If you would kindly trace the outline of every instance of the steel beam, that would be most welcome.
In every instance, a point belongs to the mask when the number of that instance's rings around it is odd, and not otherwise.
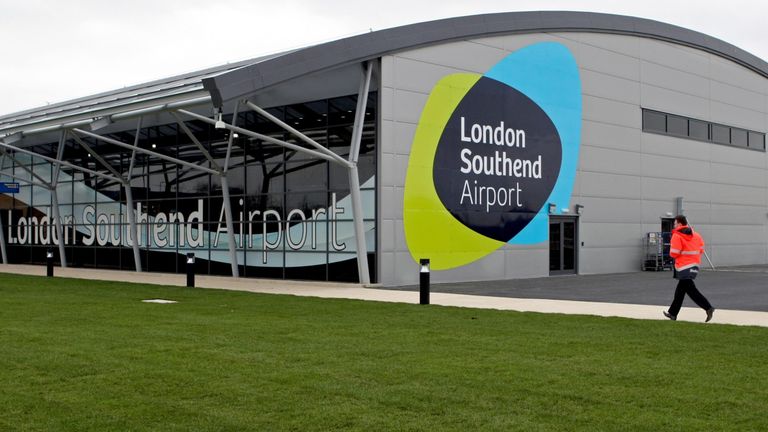
[[[123,175],[116,170],[105,160],[77,135],[73,133],[72,138],[83,148],[90,154],[103,166],[115,176],[119,178],[123,178]]]
[[[226,155],[225,160],[225,165],[224,172],[228,171],[231,153],[235,132],[230,131],[228,139],[228,143]],[[239,114],[240,101],[237,101],[234,109],[232,122],[232,126],[236,127],[238,112]]]
[[[302,153],[308,154],[331,162],[338,163],[346,167],[350,164],[342,158],[341,160],[343,163],[339,162],[337,159],[322,153],[280,140],[242,128],[225,123],[226,129],[254,138],[281,146]],[[216,124],[216,120],[188,111],[179,109],[178,112],[208,123],[214,125]]]
[[[49,188],[49,184],[44,184],[33,181],[26,178],[20,177],[14,174],[8,173],[4,171],[0,171],[0,175],[6,176],[11,178],[16,181],[24,183],[30,185],[38,186],[44,188]]]
[[[231,151],[234,137],[234,132],[230,131],[227,149],[224,166],[220,175],[221,177],[223,195],[225,210],[225,214],[228,236],[230,259],[232,270],[232,276],[236,278],[239,277],[239,270],[234,232],[234,227],[232,215],[230,193],[228,181],[228,174]],[[236,105],[233,116],[232,125],[236,127],[236,123],[239,107],[239,101]]]
[[[176,119],[178,124],[182,128],[185,133],[193,142],[211,164],[213,168],[217,171],[221,171],[221,167],[217,163],[210,154],[189,129],[184,122],[178,115],[175,111],[170,111],[170,114]]]
[[[62,130],[57,150],[57,162],[54,166],[51,183],[50,190],[52,202],[52,214],[53,214],[61,265],[62,269],[67,267],[67,263],[61,217],[57,190],[60,167],[60,162],[63,158],[63,153],[66,142],[67,132]]]
[[[295,136],[314,147],[319,151],[331,157],[341,165],[346,167],[346,161],[340,156],[308,137],[304,134],[282,121],[272,115],[258,106],[249,101],[246,101],[246,105],[275,124],[281,127]]]
[[[13,125],[6,128],[0,128],[0,133],[8,136],[21,130],[26,136],[87,126],[93,123],[93,117],[103,117],[109,112],[109,108],[106,109],[88,112],[88,119],[75,120],[71,115],[69,121],[65,121],[67,117],[41,122],[36,122],[17,126]],[[201,105],[211,102],[210,95],[196,97],[179,100],[175,100],[164,104],[158,104],[147,106],[143,108],[138,108],[138,106],[146,105],[146,101],[126,106],[136,105],[136,109],[115,114],[110,115],[110,119],[113,121],[136,118],[147,114],[176,109],[181,108],[187,108]],[[40,127],[27,129],[35,124],[35,123]]]
[[[30,178],[34,177],[43,184],[45,188],[50,188],[50,182],[39,175],[33,171],[33,170],[22,163],[12,155],[8,153],[6,153],[8,157],[16,163],[18,167],[30,174]],[[33,156],[37,156],[42,158],[43,156],[37,154],[33,152],[28,151],[19,149],[24,153],[27,153]],[[7,144],[0,144],[3,146],[7,146]]]
[[[360,186],[358,174],[358,167],[355,165],[348,169],[350,188],[350,195],[352,203],[352,209],[354,224],[358,266],[359,278],[359,282],[365,285],[370,284],[370,277],[367,258],[367,250],[363,220],[363,212],[362,208]]]
[[[217,174],[218,172],[208,168],[189,162],[178,159],[132,145],[87,131],[80,129],[74,128],[73,131],[83,135],[89,136],[96,139],[130,150],[134,150],[151,156],[177,164],[208,172],[210,174]]]
[[[65,129],[60,135],[59,146],[57,149],[57,155],[56,157],[57,161],[63,161],[63,156],[64,150],[67,138],[67,132]],[[54,165],[54,170],[52,175],[51,182],[53,184],[58,184],[59,176],[61,166],[59,162]]]
[[[63,161],[58,161],[62,165],[79,171],[86,172],[95,176],[106,178],[119,183],[121,182],[121,179],[113,177],[113,176],[101,173],[85,168]],[[23,149],[0,142],[0,147],[33,156],[38,157],[49,162],[53,164],[57,163],[56,159],[45,156]],[[13,157],[9,154],[8,156],[13,159]],[[45,182],[46,186],[49,182]]]
[[[350,148],[349,162],[357,164],[365,120],[365,112],[367,108],[367,103],[372,71],[372,62],[367,62],[365,67],[361,75],[361,81],[358,94],[355,118],[353,129],[352,141]]]
[[[129,168],[124,185],[126,192],[126,202],[128,209],[129,228],[130,230],[129,238],[133,252],[136,272],[142,272],[142,267],[140,255],[136,217],[136,213],[133,199],[131,183],[136,153],[136,149],[138,146],[143,117],[139,117],[134,142],[134,148],[131,154],[131,159],[129,164]]]
[[[4,231],[2,223],[2,215],[0,215],[0,256],[1,254],[3,264],[8,264],[7,254],[6,247],[6,243],[4,235]],[[10,226],[10,219],[8,222],[8,226]]]
[[[56,187],[51,189],[52,206],[52,210],[53,216],[55,220],[56,231],[58,239],[58,248],[59,250],[61,267],[66,269],[67,263],[64,244],[63,230],[62,229],[57,192]]]
[[[362,72],[360,86],[358,94],[356,111],[349,157],[350,166],[348,170],[353,219],[355,235],[359,277],[360,284],[370,284],[370,275],[368,265],[364,223],[364,217],[360,187],[359,173],[357,165],[364,123],[371,77],[372,62],[367,62]]]
[[[221,179],[225,214],[225,219],[228,235],[230,259],[233,277],[238,278],[239,276],[239,269],[236,251],[236,247],[234,233],[234,227],[230,199],[229,186],[226,172],[221,175]]]

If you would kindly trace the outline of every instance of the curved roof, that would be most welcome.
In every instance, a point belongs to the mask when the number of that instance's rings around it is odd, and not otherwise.
[[[313,46],[191,73],[12,114],[0,116],[0,135],[63,127],[74,122],[90,121],[97,117],[131,112],[153,106],[194,99],[207,99],[208,95],[215,106],[221,106],[223,102],[257,92],[298,77],[351,65],[400,51],[452,41],[500,35],[546,32],[594,32],[638,36],[671,42],[703,50],[735,62],[768,78],[768,63],[757,57],[726,42],[698,32],[652,20],[626,16],[586,12],[541,11],[537,12],[512,12],[459,17],[414,24],[372,32]]]
[[[671,42],[703,50],[731,60],[768,78],[768,63],[761,59],[731,44],[707,35],[680,27],[652,20],[627,16],[585,12],[542,11],[499,13],[452,18],[403,26],[360,35],[306,48],[256,64],[204,79],[204,88],[209,91],[215,105],[220,106],[222,102],[249,94],[299,76],[376,58],[389,53],[450,41],[499,35],[546,32],[595,32],[638,36]]]

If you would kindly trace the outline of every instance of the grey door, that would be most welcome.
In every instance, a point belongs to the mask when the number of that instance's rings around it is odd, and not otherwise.
[[[550,275],[563,274],[575,274],[577,262],[577,220],[574,216],[569,218],[563,217],[550,218],[549,227],[550,257]]]

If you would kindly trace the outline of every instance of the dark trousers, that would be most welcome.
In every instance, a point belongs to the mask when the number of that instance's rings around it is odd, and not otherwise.
[[[677,316],[683,303],[686,294],[700,307],[705,310],[708,310],[712,307],[710,303],[696,287],[694,281],[691,279],[685,279],[683,280],[679,280],[675,293],[673,301],[668,311],[672,316]]]

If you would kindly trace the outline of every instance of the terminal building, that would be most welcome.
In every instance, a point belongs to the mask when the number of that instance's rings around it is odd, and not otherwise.
[[[517,12],[452,18],[383,30],[2,116],[0,122],[0,242],[3,263],[43,264],[49,251],[62,266],[184,273],[188,254],[194,254],[198,274],[374,283],[390,286],[417,284],[421,259],[429,259],[433,282],[454,282],[641,271],[648,232],[668,231],[674,214],[685,214],[707,242],[707,255],[715,265],[768,264],[768,162],[765,135],[768,125],[768,62],[709,35],[659,22],[626,16],[576,12]]]

